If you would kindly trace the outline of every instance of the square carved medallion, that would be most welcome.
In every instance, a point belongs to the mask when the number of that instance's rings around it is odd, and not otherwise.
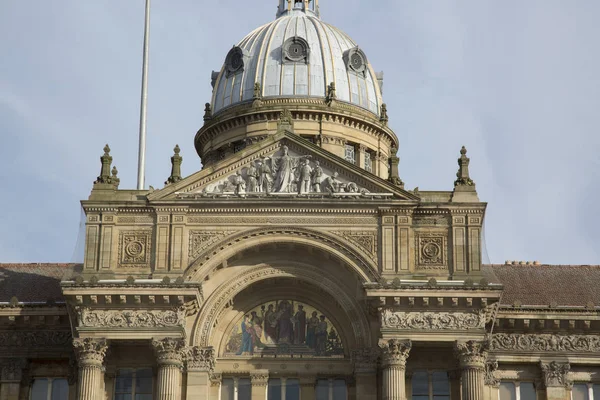
[[[444,233],[418,233],[416,236],[417,258],[416,269],[446,269],[448,264],[447,261],[447,235]]]
[[[119,267],[136,268],[144,268],[149,267],[151,256],[151,240],[152,230],[141,230],[139,231],[128,231],[120,232],[119,237]]]

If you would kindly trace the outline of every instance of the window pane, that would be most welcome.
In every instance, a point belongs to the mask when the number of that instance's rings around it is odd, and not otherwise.
[[[279,379],[269,379],[268,384],[268,400],[282,400],[281,397],[281,380]]]
[[[35,379],[31,390],[31,400],[47,400],[48,388],[48,380],[46,379]]]
[[[132,394],[115,394],[114,399],[117,400],[132,400]]]
[[[572,400],[588,400],[588,391],[587,384],[574,384],[572,390]]]
[[[345,380],[339,380],[339,379],[333,381],[333,400],[346,400],[347,396],[346,389],[346,384]]]
[[[365,152],[364,155],[365,156],[364,160],[365,166],[364,164],[364,169],[369,172],[372,172],[372,166],[371,155],[369,152]]]
[[[284,400],[300,400],[300,390],[299,381],[296,379],[287,379],[286,382],[286,399]]]
[[[355,163],[355,149],[353,145],[345,145],[345,159],[350,162],[353,163]]]
[[[221,391],[221,400],[234,400],[234,380],[230,378],[227,378],[222,380]]]
[[[135,399],[136,400],[153,400],[152,394],[136,394]]]
[[[129,369],[122,369],[118,370],[116,379],[115,388],[115,393],[132,393],[133,375],[133,370]]]
[[[242,379],[239,379],[238,384],[238,400],[251,400],[251,383],[250,379],[246,378]]]
[[[329,381],[327,380],[319,380],[317,381],[316,392],[316,400],[329,400]]]
[[[594,384],[593,387],[593,395],[595,400],[600,400],[600,385],[596,384]]]
[[[450,392],[448,374],[446,371],[440,371],[438,372],[433,372],[432,376],[433,394],[435,396],[449,396]]]
[[[68,393],[69,389],[68,387],[68,383],[66,379],[54,379],[52,382],[52,395],[51,400],[68,400]]]
[[[149,367],[148,369],[142,369],[136,370],[136,389],[135,391],[136,395],[136,399],[138,398],[137,394],[152,394],[153,388],[152,375],[152,371]]]
[[[418,396],[424,396],[427,400],[429,397],[429,378],[427,372],[422,371],[420,372],[414,372],[412,380],[412,393],[413,399],[418,399]]]
[[[532,382],[520,382],[520,400],[536,400],[536,394],[534,386]]]
[[[514,383],[510,382],[501,382],[499,390],[499,399],[502,400],[516,400],[516,395]]]

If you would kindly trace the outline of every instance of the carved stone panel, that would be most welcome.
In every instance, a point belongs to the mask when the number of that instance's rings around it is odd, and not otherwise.
[[[5,348],[34,348],[38,349],[46,347],[63,346],[70,346],[72,338],[71,331],[53,331],[49,330],[27,331],[20,331],[10,331],[0,332],[0,347]]]
[[[189,238],[189,257],[194,258],[198,257],[203,250],[216,243],[224,237],[235,232],[233,231],[191,231]]]
[[[119,267],[136,268],[144,268],[149,267],[151,254],[151,242],[152,230],[139,230],[135,231],[124,231],[119,234]]]
[[[365,231],[361,232],[351,231],[339,231],[334,233],[346,239],[368,253],[371,258],[375,260],[377,257],[377,233],[373,231]]]
[[[417,259],[416,268],[419,269],[429,270],[446,269],[448,268],[447,255],[447,234],[443,233],[433,233],[419,232],[416,236]]]
[[[411,312],[397,311],[387,308],[381,311],[381,324],[383,329],[410,330],[432,330],[436,331],[451,330],[466,330],[481,329],[485,328],[486,316],[484,311],[474,312]]]

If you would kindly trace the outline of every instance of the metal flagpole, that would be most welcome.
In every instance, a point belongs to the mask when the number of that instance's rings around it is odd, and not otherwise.
[[[139,144],[138,161],[138,169],[137,190],[144,190],[145,182],[146,129],[147,111],[147,95],[148,73],[149,34],[150,32],[150,0],[146,0],[145,15],[145,25],[144,36],[143,57],[142,82],[140,119]]]

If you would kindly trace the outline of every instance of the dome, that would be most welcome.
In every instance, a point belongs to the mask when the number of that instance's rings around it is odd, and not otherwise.
[[[212,109],[213,113],[243,102],[252,101],[254,97],[271,98],[310,97],[325,98],[331,89],[330,84],[335,83],[336,100],[349,103],[379,115],[382,102],[380,83],[377,76],[363,52],[352,39],[342,31],[320,20],[317,1],[294,2],[281,0],[277,19],[254,30],[229,51],[221,71],[213,74],[213,86]]]

